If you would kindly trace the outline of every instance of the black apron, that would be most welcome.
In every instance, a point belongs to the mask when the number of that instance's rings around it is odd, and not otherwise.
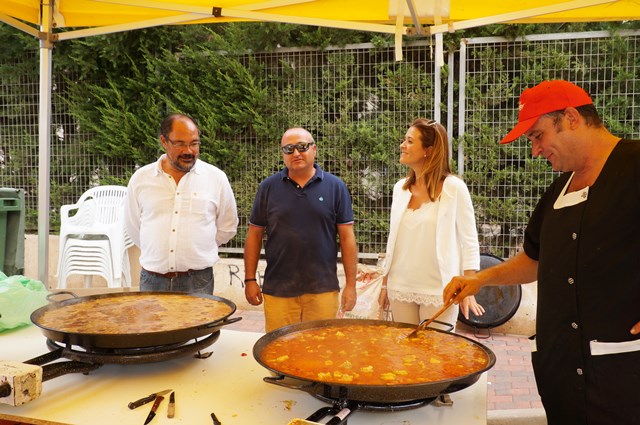
[[[595,184],[591,187],[586,202],[554,210],[554,204],[571,174],[564,174],[550,186],[533,213],[525,234],[525,253],[538,261],[537,351],[531,354],[535,375],[549,425],[595,424],[600,425],[640,424],[640,351],[596,356],[591,355],[590,341],[613,342],[631,341],[639,338],[629,333],[630,328],[640,320],[640,143],[633,141],[621,141],[611,154]]]

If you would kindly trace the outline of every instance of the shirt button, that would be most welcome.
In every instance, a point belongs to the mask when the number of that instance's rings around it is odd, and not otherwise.
[[[573,329],[577,329],[578,328],[578,324],[574,322],[573,321],[571,325]]]
[[[172,232],[175,232],[176,230],[177,229],[172,229]]]
[[[575,240],[577,239],[577,233],[573,232],[575,233],[572,233],[572,239]]]
[[[567,280],[570,285],[574,284],[574,279],[570,277],[571,278],[567,278],[569,279]]]
[[[577,368],[577,374],[579,375],[583,375],[583,370],[581,368]]]
[[[175,211],[174,214],[178,214],[178,211]]]
[[[170,267],[170,270],[173,270],[174,268],[175,267]]]

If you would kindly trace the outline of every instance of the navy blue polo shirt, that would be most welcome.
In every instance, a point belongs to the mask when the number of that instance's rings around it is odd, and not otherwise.
[[[267,237],[265,248],[267,265],[262,289],[265,294],[281,297],[292,297],[311,293],[316,294],[338,290],[337,265],[338,244],[337,239],[337,225],[353,223],[354,219],[350,196],[345,183],[337,177],[320,169],[319,165],[315,164],[316,173],[304,187],[300,187],[288,177],[287,167],[264,180],[259,186],[254,202],[250,218],[250,224],[265,228]]]

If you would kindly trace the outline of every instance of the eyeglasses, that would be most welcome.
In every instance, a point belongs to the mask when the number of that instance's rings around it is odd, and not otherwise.
[[[295,149],[296,150],[301,153],[308,151],[313,144],[314,146],[314,142],[300,142],[296,144],[288,144],[281,147],[283,153],[289,155],[293,153]]]
[[[196,142],[187,143],[183,142],[176,142],[172,141],[169,137],[165,136],[165,140],[169,142],[172,147],[180,149],[188,148],[194,150],[199,149],[201,143],[200,141]]]

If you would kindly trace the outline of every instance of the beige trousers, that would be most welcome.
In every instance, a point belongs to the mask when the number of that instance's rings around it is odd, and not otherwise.
[[[278,328],[300,322],[315,320],[332,319],[336,318],[339,307],[339,292],[336,291],[318,294],[306,294],[296,297],[276,297],[264,294],[265,331],[269,332]]]

